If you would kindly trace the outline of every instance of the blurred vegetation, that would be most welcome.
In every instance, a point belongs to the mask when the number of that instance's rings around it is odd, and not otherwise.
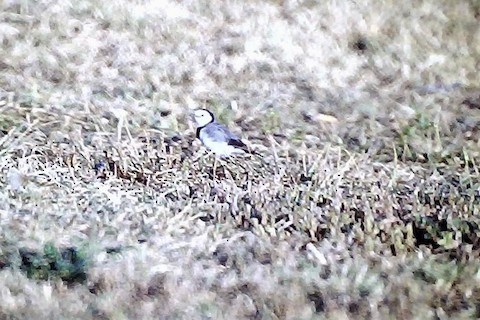
[[[480,171],[480,89],[478,81],[479,2],[423,1],[416,4],[388,1],[345,2],[277,1],[224,2],[220,1],[174,2],[96,2],[85,0],[74,2],[9,1],[0,5],[0,237],[0,318],[149,319],[160,318],[211,319],[390,319],[480,319]],[[193,108],[209,108],[261,156],[218,160],[201,152],[188,116]]]

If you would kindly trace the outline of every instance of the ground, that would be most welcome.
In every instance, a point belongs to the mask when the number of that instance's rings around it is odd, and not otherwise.
[[[480,317],[480,157],[480,2],[439,0],[402,1],[233,1],[32,1],[11,0],[0,3],[0,319],[469,319]],[[215,158],[202,149],[188,114],[196,108],[209,108],[259,155],[219,160],[213,173]]]

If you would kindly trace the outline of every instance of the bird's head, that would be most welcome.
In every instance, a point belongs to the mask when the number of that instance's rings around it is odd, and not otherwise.
[[[213,113],[208,110],[204,109],[198,109],[193,112],[192,117],[193,119],[196,123],[198,127],[202,127],[214,121],[214,117]]]

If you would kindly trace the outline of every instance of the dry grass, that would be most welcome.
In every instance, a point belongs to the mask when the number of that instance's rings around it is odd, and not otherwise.
[[[423,0],[412,4],[393,1],[134,1],[10,1],[0,4],[0,314],[1,319],[373,319],[480,318],[480,166],[479,1]],[[186,115],[195,107],[210,107],[264,157],[224,161],[214,174],[212,157],[203,155]]]

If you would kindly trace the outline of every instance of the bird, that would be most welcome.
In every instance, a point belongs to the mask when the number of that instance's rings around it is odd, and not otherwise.
[[[202,142],[205,147],[220,157],[228,157],[241,154],[252,153],[241,139],[233,133],[224,125],[216,121],[214,114],[210,111],[206,109],[198,109],[193,112],[192,116],[197,126],[196,133],[196,137]]]

